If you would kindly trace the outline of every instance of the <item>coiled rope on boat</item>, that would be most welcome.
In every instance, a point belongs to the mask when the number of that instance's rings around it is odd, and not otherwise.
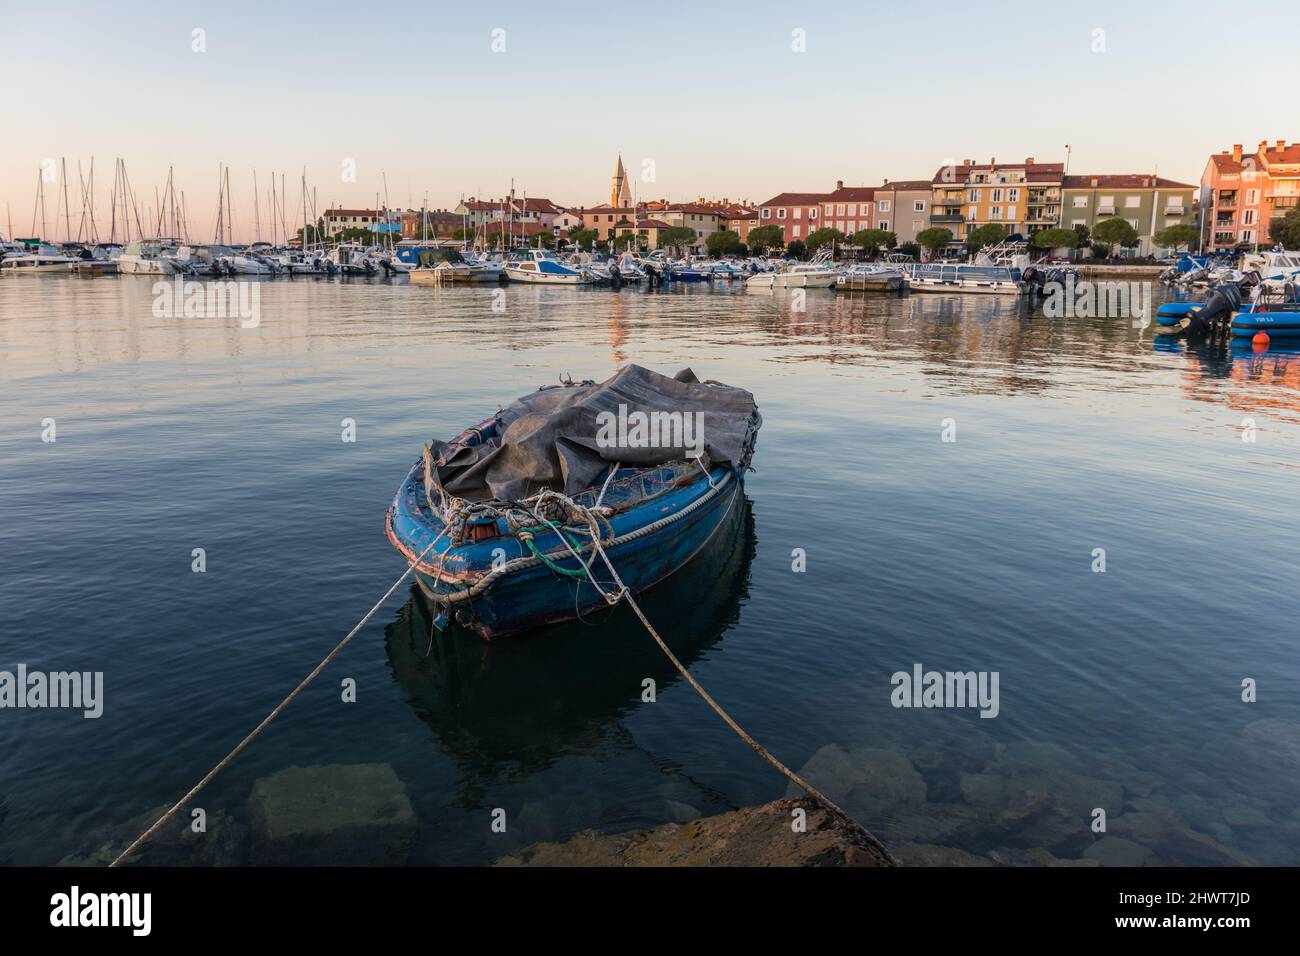
[[[603,516],[594,508],[587,508],[565,495],[547,490],[529,500],[531,514],[540,524],[560,531],[549,519],[542,517],[548,503],[557,503],[566,517],[582,518],[590,535],[591,559],[585,562],[580,554],[587,546],[573,543],[563,531],[558,535],[567,550],[577,561],[580,569],[564,569],[533,545],[531,532],[521,534],[532,555],[507,562],[504,567],[486,575],[472,586],[452,595],[438,595],[442,599],[466,599],[477,594],[502,575],[539,563],[568,576],[585,576],[610,606],[626,601],[665,656],[705,703],[758,755],[821,806],[858,831],[891,865],[897,861],[870,831],[818,789],[794,772],[740,726],[694,677],[663,640],[635,600],[605,551],[605,544],[614,545],[633,540],[673,523],[720,494],[734,474],[728,471],[716,484],[710,480],[710,490],[680,511],[627,534],[602,541],[601,522]],[[424,559],[453,524],[446,521],[442,530],[420,554],[411,559],[404,572],[351,630],[290,693],[203,778],[111,862],[110,867],[117,867],[213,780],[217,774],[234,760],[335,658]],[[616,588],[608,590],[597,581],[591,568],[599,556]],[[731,507],[740,491],[738,483],[727,507]]]

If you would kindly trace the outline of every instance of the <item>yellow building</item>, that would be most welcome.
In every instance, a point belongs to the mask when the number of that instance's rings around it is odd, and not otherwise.
[[[1058,227],[1061,216],[1061,187],[1064,167],[1062,163],[1036,163],[1032,156],[1021,163],[998,163],[995,158],[985,165],[966,160],[960,164],[941,168],[932,179],[931,226],[947,228],[953,233],[954,241],[962,241],[976,228],[991,223],[1003,225],[1009,235],[1019,234],[1027,237],[1043,229]]]

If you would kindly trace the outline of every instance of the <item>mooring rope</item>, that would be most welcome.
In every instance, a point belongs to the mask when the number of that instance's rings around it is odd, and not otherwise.
[[[147,840],[186,804],[208,785],[215,776],[231,762],[311,683],[348,644],[433,548],[446,532],[445,527],[434,539],[352,629],[318,664],[275,708],[191,789],[110,863],[110,868],[116,867]]]
[[[534,498],[534,517],[555,530],[555,524],[536,513],[547,499],[556,499],[587,523],[593,552],[591,561],[584,563],[578,551],[561,531],[559,537],[569,554],[577,560],[580,571],[571,571],[558,566],[532,544],[531,534],[525,536],[525,543],[537,559],[553,570],[568,575],[585,575],[610,606],[625,599],[647,631],[674,667],[711,709],[760,757],[830,812],[860,831],[870,845],[892,864],[897,862],[889,851],[869,830],[823,793],[788,767],[737,723],[692,675],[667,645],[646,616],[622,580],[602,545],[599,515],[563,494],[547,490]],[[405,571],[353,628],[275,708],[189,791],[113,860],[109,867],[117,867],[201,791],[273,721],[325,668],[348,644],[448,531],[452,524],[446,521],[442,530],[424,550],[409,563]],[[608,570],[617,590],[607,591],[599,583],[590,569],[597,554]],[[679,513],[628,535],[612,539],[611,543],[640,536],[683,516]],[[714,483],[710,480],[710,491],[683,510],[693,510],[721,491],[725,482]],[[737,483],[728,507],[732,507],[740,489]]]
[[[871,846],[879,852],[893,865],[898,863],[884,845],[864,826],[823,793],[788,767],[737,723],[692,675],[666,644],[633,597],[630,590],[621,579],[600,542],[599,525],[593,512],[564,495],[547,491],[542,496],[558,498],[588,521],[594,552],[599,555],[609,572],[617,589],[612,595],[602,589],[591,573],[590,566],[579,559],[579,565],[585,569],[592,584],[610,605],[625,600],[672,665],[717,715],[764,760],[826,809],[862,832]],[[731,503],[726,507],[732,507],[740,489],[737,484]],[[709,482],[715,493],[720,486]]]

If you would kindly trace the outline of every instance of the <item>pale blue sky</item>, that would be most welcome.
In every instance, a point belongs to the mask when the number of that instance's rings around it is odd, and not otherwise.
[[[321,204],[370,205],[387,174],[390,204],[453,205],[461,194],[501,195],[510,184],[567,205],[603,202],[617,152],[635,175],[652,159],[657,181],[638,184],[641,196],[766,198],[778,192],[930,176],[946,159],[1063,160],[1070,142],[1072,172],[1158,172],[1196,182],[1210,151],[1267,138],[1300,139],[1296,91],[1300,4],[1292,2],[1180,3],[623,3],[272,3],[0,2],[0,57],[7,81],[0,126],[0,195],[20,236],[30,228],[37,173],[45,158],[95,159],[105,198],[115,156],[125,157],[138,197],[145,204],[173,164],[200,239],[212,231],[218,162],[230,165],[237,223],[251,222],[252,173],[286,172],[293,206],[303,165]],[[357,161],[356,183],[340,179],[345,158]],[[206,53],[192,52],[193,29],[206,30]],[[791,50],[795,29],[806,31],[806,53]],[[504,29],[505,52],[492,52],[492,30]],[[1093,52],[1095,30],[1104,30],[1105,52]]]

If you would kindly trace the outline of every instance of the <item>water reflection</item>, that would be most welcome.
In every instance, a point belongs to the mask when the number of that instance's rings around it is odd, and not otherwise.
[[[489,642],[455,625],[441,634],[433,629],[428,603],[416,587],[385,633],[389,666],[408,703],[456,761],[463,777],[462,803],[467,808],[481,805],[483,794],[498,783],[519,781],[543,770],[564,755],[605,745],[628,746],[619,728],[620,719],[641,702],[645,678],[653,679],[660,693],[681,678],[626,606],[577,622],[541,629],[525,637]],[[736,625],[749,594],[750,568],[758,547],[751,502],[743,496],[728,514],[711,543],[687,565],[638,600],[651,621],[672,623],[661,636],[688,668]]]

